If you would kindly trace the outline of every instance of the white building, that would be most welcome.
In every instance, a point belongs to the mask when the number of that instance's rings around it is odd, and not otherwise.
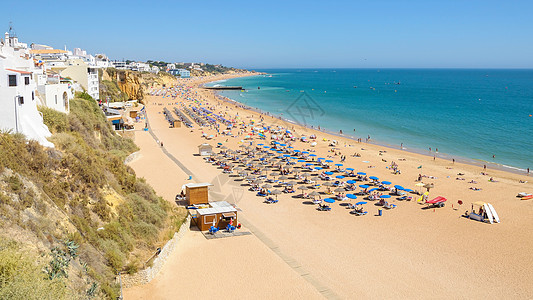
[[[126,62],[122,61],[113,61],[112,63],[112,67],[117,68],[115,69],[120,69],[125,70],[123,69],[128,69],[128,64]]]
[[[81,59],[70,59],[63,65],[51,66],[50,69],[60,74],[62,77],[69,78],[75,82],[79,83],[84,90],[95,100],[99,100],[99,85],[98,70],[95,66],[91,66]]]
[[[169,70],[168,73],[175,76],[180,76],[182,78],[190,78],[190,71],[185,69],[172,69],[174,70]]]
[[[96,66],[100,68],[108,68],[112,66],[112,64],[108,57],[104,54],[96,54],[95,56]]]
[[[0,45],[0,129],[24,134],[28,139],[32,139],[37,141],[44,146],[51,147],[55,146],[46,139],[52,135],[44,123],[41,115],[37,109],[36,85],[32,77],[32,72],[34,68],[34,62],[31,58],[26,44],[18,42],[18,38],[12,34],[6,33],[4,38]]]

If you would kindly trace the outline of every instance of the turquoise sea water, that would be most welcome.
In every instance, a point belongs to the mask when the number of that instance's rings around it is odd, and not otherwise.
[[[433,155],[438,147],[438,157],[462,159],[481,164],[488,162],[521,169],[533,168],[533,117],[528,116],[533,114],[533,70],[477,70],[455,69],[353,69],[279,69],[275,70],[261,70],[269,75],[231,79],[211,84],[244,86],[245,91],[223,91],[222,95],[247,105],[308,126],[317,126],[336,133],[342,130],[345,135],[366,139],[369,134],[372,142],[398,147],[402,143],[407,150]]]

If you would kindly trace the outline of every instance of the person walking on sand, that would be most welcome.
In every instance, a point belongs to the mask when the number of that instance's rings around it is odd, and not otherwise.
[[[486,169],[486,165],[484,165],[483,169],[485,172]]]

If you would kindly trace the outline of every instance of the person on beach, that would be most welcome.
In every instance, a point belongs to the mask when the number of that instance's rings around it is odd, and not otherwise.
[[[485,172],[486,169],[486,165],[484,165],[483,169]]]
[[[455,159],[452,159],[452,164],[454,164],[455,163]]]

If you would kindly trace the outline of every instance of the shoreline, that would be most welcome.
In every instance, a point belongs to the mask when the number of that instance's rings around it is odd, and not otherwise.
[[[391,144],[384,141],[370,139],[369,141],[363,142],[358,142],[358,137],[339,133],[326,129],[319,130],[308,125],[304,125],[297,122],[261,109],[244,104],[221,94],[222,91],[213,90],[211,91],[217,99],[239,106],[250,111],[262,114],[279,119],[287,123],[292,124],[319,133],[332,135],[341,138],[345,138],[359,144],[368,144],[406,152],[425,156],[431,158],[434,156],[438,159],[451,161],[455,158],[455,162],[482,168],[486,165],[487,169],[491,169],[518,175],[530,176],[526,169],[514,166],[500,164],[480,159],[466,157],[439,152],[431,152],[431,154],[422,149],[416,148],[396,147]],[[238,77],[230,77],[232,78],[219,79],[203,83],[197,86],[202,89],[205,85],[230,79]],[[249,74],[251,75],[237,76],[240,77],[244,77],[264,75],[265,74]]]
[[[516,199],[517,192],[533,191],[533,183],[522,184],[518,181],[528,177],[489,169],[490,175],[482,175],[479,167],[438,159],[434,161],[427,156],[370,144],[359,145],[346,137],[319,132],[260,113],[236,101],[224,99],[209,91],[196,87],[204,82],[223,78],[219,76],[175,83],[181,89],[176,98],[160,96],[147,96],[146,111],[152,129],[160,141],[164,141],[165,149],[191,171],[195,182],[207,182],[215,184],[210,193],[210,201],[224,200],[237,206],[244,229],[252,231],[251,235],[224,239],[206,240],[199,231],[190,231],[182,244],[151,283],[126,290],[128,297],[134,299],[156,298],[161,299],[176,298],[181,288],[205,298],[212,296],[212,291],[200,288],[207,282],[211,282],[230,267],[240,274],[248,274],[223,283],[220,288],[235,298],[261,297],[275,284],[278,297],[290,295],[296,299],[312,299],[319,291],[328,290],[344,299],[377,297],[384,298],[493,297],[504,297],[512,289],[514,298],[526,298],[531,295],[532,265],[528,264],[533,232],[526,229],[532,225],[533,202]],[[398,207],[380,214],[374,200],[364,205],[369,215],[359,217],[349,213],[348,204],[361,200],[340,200],[332,204],[330,212],[320,212],[313,203],[294,194],[280,194],[278,204],[267,204],[233,174],[224,174],[220,166],[206,162],[198,153],[197,146],[204,143],[217,144],[233,151],[249,141],[260,143],[271,142],[254,135],[243,141],[253,127],[252,120],[265,126],[285,126],[297,136],[315,133],[317,145],[295,141],[290,145],[299,150],[306,150],[353,168],[405,187],[418,190],[416,177],[423,173],[423,184],[433,184],[430,199],[440,195],[449,199],[444,208],[431,208],[413,199],[407,201],[393,197],[389,200]],[[173,195],[179,193],[181,184],[188,181],[186,172],[166,170],[177,166],[169,163],[161,148],[148,133],[139,129],[136,133],[141,149],[146,149],[145,156],[137,161],[135,170],[144,175],[169,202],[174,202]],[[232,135],[221,134],[217,129],[225,129],[225,125],[183,128],[170,128],[162,113],[163,108],[181,107],[182,105],[204,107],[221,116],[248,125],[235,127]],[[464,212],[476,201],[488,201],[494,205],[502,221],[498,224],[481,223],[464,218]],[[321,284],[320,289],[310,285],[308,281],[302,279],[301,270]],[[430,286],[419,278],[429,278],[438,272],[439,280]],[[396,174],[389,168],[394,161],[402,173]],[[327,139],[339,141],[334,153]],[[192,269],[188,273],[174,272],[180,269]],[[328,193],[319,189],[319,194],[327,198]],[[236,259],[228,266],[227,256]],[[354,151],[361,153],[361,157],[352,157]],[[489,176],[498,180],[491,182]]]

